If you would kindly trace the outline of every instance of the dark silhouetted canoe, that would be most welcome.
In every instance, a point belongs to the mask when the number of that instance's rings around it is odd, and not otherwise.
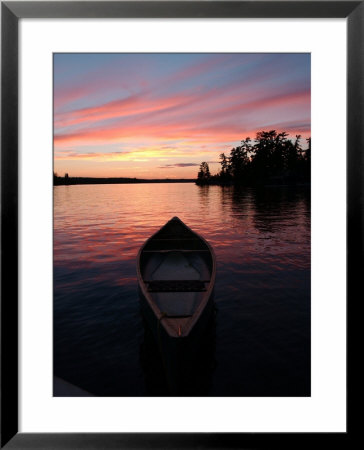
[[[149,323],[155,336],[160,344],[166,337],[173,341],[181,341],[191,335],[195,335],[200,326],[205,322],[204,318],[211,309],[211,301],[216,273],[216,261],[213,249],[206,240],[188,227],[178,217],[174,217],[144,243],[139,251],[137,259],[137,275],[140,289],[144,315]]]

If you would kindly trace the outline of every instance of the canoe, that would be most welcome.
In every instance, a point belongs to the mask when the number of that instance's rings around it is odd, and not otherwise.
[[[216,260],[214,252],[211,246],[204,238],[193,231],[177,217],[173,217],[164,226],[148,239],[140,249],[137,258],[137,276],[145,315],[158,341],[167,337],[173,340],[181,340],[195,333],[205,313],[212,298],[216,274]]]

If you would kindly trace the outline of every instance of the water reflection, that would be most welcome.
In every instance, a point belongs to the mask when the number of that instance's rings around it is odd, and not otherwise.
[[[254,206],[254,225],[259,232],[263,234],[279,232],[284,228],[286,229],[291,226],[297,227],[297,216],[304,218],[308,212],[307,209],[308,193],[303,190],[278,188],[272,188],[270,189],[257,189],[252,192],[252,202]]]
[[[196,338],[189,342],[186,351],[180,354],[179,367],[178,372],[168,369],[168,359],[169,355],[163,355],[153,334],[145,318],[143,317],[144,338],[140,350],[140,357],[145,379],[146,393],[149,396],[205,396],[209,395],[213,372],[216,364],[215,355],[216,324],[215,319],[216,310],[214,309],[211,314],[204,333],[197,340]]]
[[[310,395],[310,194],[307,189],[275,188],[260,190],[213,186],[199,187],[193,184],[151,185],[58,186],[54,188],[54,366],[56,375],[96,395],[129,396],[168,395],[168,383],[163,378],[155,344],[140,315],[135,266],[137,252],[144,241],[174,215],[179,216],[185,223],[205,237],[213,246],[217,260],[217,277],[215,287],[215,303],[218,311],[212,332],[207,334],[204,350],[190,367],[196,368],[199,362],[206,361],[196,371],[196,378],[187,380],[186,395],[234,396],[265,395]]]

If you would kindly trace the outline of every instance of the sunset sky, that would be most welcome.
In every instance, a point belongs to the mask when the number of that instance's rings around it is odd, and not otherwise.
[[[257,131],[274,129],[287,132],[293,137],[299,133],[305,138],[310,136],[310,54],[54,54],[54,169],[61,177],[67,172],[71,176],[157,178],[196,178],[200,161],[207,161],[213,174],[219,170],[219,154],[223,152],[227,154],[247,136],[254,137]]]

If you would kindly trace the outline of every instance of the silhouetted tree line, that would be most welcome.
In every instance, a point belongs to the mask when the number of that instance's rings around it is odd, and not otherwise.
[[[215,175],[211,175],[207,162],[202,162],[198,174],[196,183],[200,185],[209,184],[218,184],[222,185],[237,184],[250,186],[255,185],[274,184],[278,185],[287,184],[297,184],[310,183],[311,172],[311,138],[306,139],[308,147],[304,150],[301,145],[301,135],[297,135],[293,141],[287,138],[288,134],[284,132],[279,133],[275,130],[258,132],[254,141],[249,137],[242,141],[240,146],[232,149],[229,156],[222,153],[220,157],[221,170]]]
[[[70,178],[68,173],[65,173],[64,177],[59,176],[56,172],[53,172],[53,184],[56,185],[65,184],[69,184],[69,182]]]
[[[104,178],[82,177],[70,177],[67,172],[63,177],[58,175],[56,172],[53,172],[53,182],[54,186],[65,185],[95,184],[123,184],[158,183],[192,183],[196,180],[192,179],[148,179],[126,178],[120,178],[122,177],[114,178]]]

